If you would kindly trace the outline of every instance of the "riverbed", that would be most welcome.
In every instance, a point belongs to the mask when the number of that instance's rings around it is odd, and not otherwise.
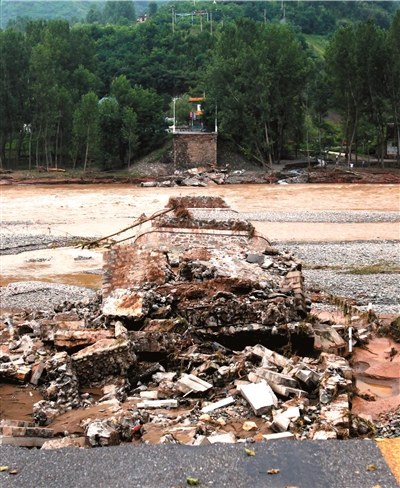
[[[231,185],[202,188],[179,187],[173,188],[143,188],[127,184],[67,185],[50,186],[14,185],[1,188],[1,223],[2,247],[1,265],[0,285],[21,281],[45,281],[97,288],[101,287],[102,248],[87,250],[80,246],[51,248],[43,243],[70,238],[85,239],[109,235],[131,225],[143,213],[148,216],[165,207],[170,197],[188,195],[202,195],[221,196],[239,216],[248,220],[278,248],[292,251],[303,260],[306,266],[304,273],[308,282],[343,296],[353,294],[362,306],[383,302],[389,313],[396,313],[397,282],[399,263],[400,196],[397,185],[318,184],[286,185]],[[387,268],[384,274],[364,276],[337,275],[332,272],[383,262]],[[26,252],[19,252],[25,244],[39,242],[38,249]],[[132,237],[143,229],[139,227],[126,233],[122,237]]]
[[[143,188],[125,184],[110,184],[110,185],[8,186],[1,188],[1,219],[3,232],[15,234],[33,233],[66,236],[70,235],[91,237],[105,235],[126,227],[142,214],[150,215],[165,206],[170,196],[201,195],[220,196],[236,211],[252,215],[256,226],[271,240],[299,241],[382,240],[400,239],[398,222],[385,222],[377,218],[375,222],[368,221],[348,222],[320,222],[318,217],[327,212],[351,212],[351,215],[374,213],[381,216],[385,213],[391,214],[400,210],[400,193],[397,185],[318,184],[284,185],[240,185],[210,186],[206,188],[177,187],[173,188]],[[267,212],[272,212],[277,215],[289,212],[298,215],[298,222],[259,221],[258,217]],[[310,213],[314,214],[316,222],[309,221]]]

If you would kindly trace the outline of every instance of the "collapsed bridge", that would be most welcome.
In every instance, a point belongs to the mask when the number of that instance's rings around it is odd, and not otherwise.
[[[174,211],[160,213],[151,222],[151,227],[137,235],[131,244],[113,248],[105,254],[103,293],[103,314],[111,319],[120,320],[129,331],[132,340],[155,340],[172,346],[188,333],[201,340],[215,340],[229,348],[240,350],[249,345],[261,344],[276,350],[288,348],[294,353],[310,354],[320,342],[320,336],[312,326],[304,321],[310,309],[310,302],[307,298],[300,263],[290,255],[277,253],[267,238],[257,233],[251,223],[243,220],[220,198],[208,197],[182,197],[170,199],[167,207]]]

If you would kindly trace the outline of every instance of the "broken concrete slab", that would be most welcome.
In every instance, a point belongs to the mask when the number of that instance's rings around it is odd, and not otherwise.
[[[71,356],[72,362],[79,380],[80,385],[89,385],[115,375],[123,375],[136,361],[136,356],[133,350],[133,344],[129,341],[118,339],[102,339],[93,345],[83,349]]]
[[[312,440],[328,440],[337,439],[337,435],[335,431],[333,430],[329,431],[321,430],[317,430],[319,431],[315,432],[312,438],[314,439]]]
[[[283,356],[275,351],[272,350],[262,345],[258,344],[258,345],[251,347],[245,349],[258,357],[259,356],[262,360],[261,366],[266,366],[262,363],[266,362],[267,366],[270,363],[280,368],[285,368],[289,363],[288,359]]]
[[[275,393],[284,397],[291,397],[304,398],[308,397],[308,392],[305,391],[298,388],[293,388],[280,385],[271,382],[270,384],[271,388]]]
[[[305,384],[306,384],[308,388],[312,388],[318,385],[319,382],[322,376],[322,375],[315,371],[302,364],[297,366],[297,371],[294,376],[300,381]]]
[[[207,437],[208,440],[210,444],[223,443],[235,443],[237,442],[236,437],[232,432],[226,433],[219,433],[217,432]]]
[[[36,386],[37,386],[39,382],[45,368],[45,361],[40,361],[39,363],[35,364],[32,368],[32,374],[30,379],[30,383]]]
[[[54,436],[54,431],[53,429],[38,427],[32,422],[3,419],[0,423],[0,445],[10,445],[24,447],[41,447],[45,441]]]
[[[268,441],[286,439],[295,439],[295,437],[293,433],[287,432],[278,432],[276,433],[263,435],[263,438]]]
[[[23,364],[18,365],[13,362],[9,362],[7,363],[0,363],[0,379],[3,379],[4,381],[8,381],[27,382],[31,374],[31,366]]]
[[[111,339],[114,335],[112,331],[103,329],[99,330],[91,329],[71,330],[67,329],[57,329],[54,333],[54,346],[61,348],[72,349],[79,346],[88,346],[93,344],[97,342],[102,339]]]
[[[65,448],[83,448],[87,447],[86,445],[86,441],[85,437],[64,437],[62,438],[47,440],[42,444],[41,449],[47,450]]]
[[[335,428],[343,428],[348,430],[350,426],[350,421],[349,414],[350,410],[349,399],[347,394],[341,394],[327,405],[322,405],[320,414],[321,424],[324,425],[329,425]]]
[[[254,414],[258,416],[268,412],[272,409],[273,406],[278,407],[278,401],[274,393],[268,384],[264,381],[257,383],[253,383],[246,385],[240,387],[240,391],[242,395],[248,402],[253,410]]]
[[[178,401],[176,400],[170,399],[172,400],[167,399],[165,400],[148,400],[137,404],[137,408],[140,409],[153,409],[172,408],[177,408],[178,406]]]
[[[207,405],[201,409],[202,414],[203,413],[208,413],[216,410],[217,409],[225,407],[231,405],[235,403],[235,399],[231,396],[228,397],[221,400]]]
[[[158,398],[158,394],[159,394],[158,390],[145,390],[140,392],[140,397],[147,400],[157,400]]]
[[[176,383],[176,388],[180,391],[185,394],[191,392],[204,392],[212,388],[213,386],[212,384],[205,381],[191,374],[183,374]]]
[[[211,444],[208,438],[204,435],[198,435],[194,440],[192,444],[194,446],[210,445]]]
[[[299,385],[296,379],[290,376],[263,368],[258,368],[248,375],[250,381],[264,379],[268,384],[272,384],[272,383],[292,388],[298,388]]]
[[[94,421],[87,424],[86,428],[85,437],[88,444],[92,447],[100,447],[117,445],[121,442],[117,431],[113,425],[108,421]]]
[[[273,418],[273,423],[272,421],[271,428],[276,432],[284,432],[288,430],[290,423],[290,419],[283,413],[281,414],[275,415]]]
[[[337,354],[335,355],[345,354],[347,347],[347,343],[333,327],[321,326],[314,327],[314,348],[319,351],[323,351],[327,353]]]

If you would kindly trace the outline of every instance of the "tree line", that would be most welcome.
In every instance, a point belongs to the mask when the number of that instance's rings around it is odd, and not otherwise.
[[[220,136],[232,142],[246,157],[265,166],[304,148],[318,152],[339,143],[350,157],[352,150],[375,146],[382,156],[388,124],[394,127],[399,151],[400,92],[400,12],[392,16],[390,25],[381,27],[371,20],[340,26],[328,40],[325,56],[321,57],[311,48],[306,37],[289,23],[239,16],[236,12],[249,6],[227,5],[236,14],[219,21],[216,14],[212,24],[200,21],[199,14],[183,17],[172,26],[170,7],[152,9],[153,16],[145,23],[120,22],[123,11],[115,23],[104,23],[93,21],[72,26],[63,20],[28,21],[22,30],[12,26],[0,32],[0,157],[2,167],[15,167],[19,164],[29,167],[71,167],[87,169],[91,164],[106,169],[130,166],[135,159],[161,146],[168,137],[166,116],[171,116],[171,98],[206,94],[206,119],[212,127],[217,110]],[[333,124],[327,116],[331,111],[340,114],[340,124]]]

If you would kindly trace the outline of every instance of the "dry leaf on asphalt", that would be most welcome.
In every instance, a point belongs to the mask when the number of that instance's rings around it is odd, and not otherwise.
[[[5,465],[1,466],[0,467],[0,472],[8,471],[9,470],[9,466],[3,466]]]
[[[255,456],[255,454],[256,454],[254,450],[247,448],[244,449],[247,455],[250,456]]]
[[[377,469],[377,468],[376,464],[375,464],[371,463],[373,464],[368,464],[366,469],[368,470],[366,471],[376,471]]]
[[[267,472],[267,474],[274,475],[274,474],[278,474],[280,471],[279,469],[273,468],[271,470],[270,468]]]

